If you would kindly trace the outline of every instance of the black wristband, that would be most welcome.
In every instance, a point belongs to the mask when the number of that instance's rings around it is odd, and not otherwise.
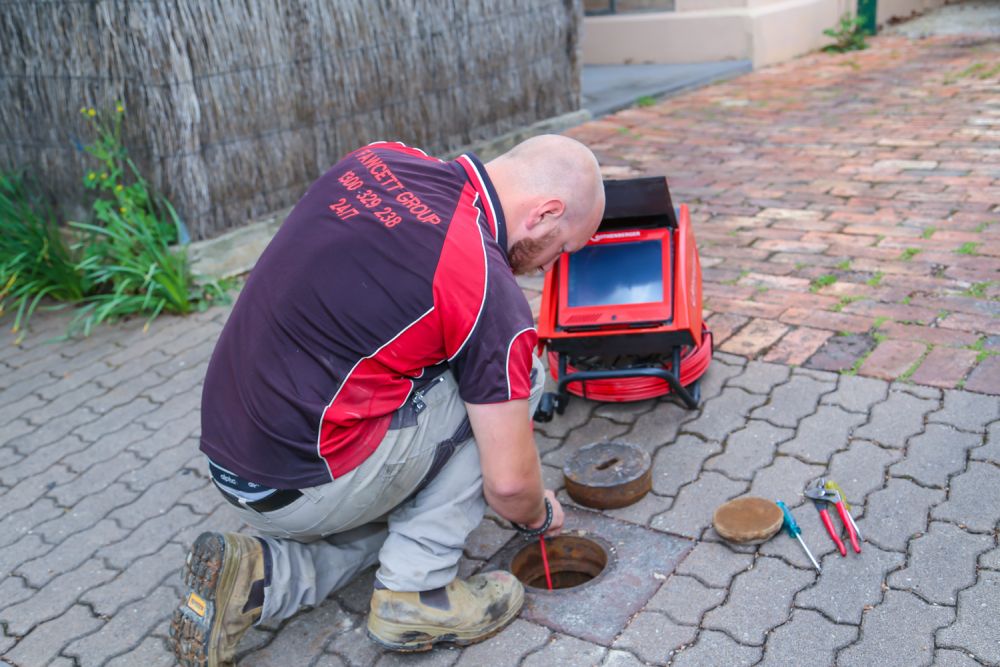
[[[533,529],[528,528],[511,521],[511,523],[518,532],[525,538],[533,538],[542,535],[547,532],[551,525],[553,517],[553,508],[548,498],[543,498],[546,512],[546,516],[544,522],[540,527]]]

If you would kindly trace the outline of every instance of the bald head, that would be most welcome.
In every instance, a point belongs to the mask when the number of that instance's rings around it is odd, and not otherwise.
[[[526,243],[539,256],[528,258],[538,266],[514,266],[515,270],[531,270],[535,268],[547,268],[553,259],[545,246],[555,244],[554,253],[579,249],[594,232],[602,217],[604,206],[604,190],[598,162],[591,150],[578,141],[560,135],[541,135],[524,141],[486,165],[487,172],[497,191],[507,224],[508,243],[513,265],[516,254],[523,258]],[[521,241],[520,253],[512,252]]]

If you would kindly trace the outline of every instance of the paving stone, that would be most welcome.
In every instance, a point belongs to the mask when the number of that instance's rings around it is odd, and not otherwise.
[[[962,651],[945,649],[938,649],[935,651],[933,664],[937,667],[979,667],[980,663]]]
[[[868,423],[854,430],[853,437],[871,440],[890,447],[903,447],[907,439],[923,430],[923,419],[926,414],[937,407],[937,401],[919,399],[903,392],[891,392],[887,400],[873,407]]]
[[[35,394],[29,394],[20,398],[19,400],[8,402],[0,393],[0,423],[5,423],[21,417],[33,409],[44,405],[46,402]]]
[[[152,386],[143,392],[146,397],[157,403],[163,403],[180,394],[193,393],[199,394],[206,374],[206,367],[200,365],[187,368],[169,377],[167,381]]]
[[[939,403],[942,399],[942,392],[939,388],[906,383],[907,384],[895,383],[890,387],[890,392],[904,392],[917,398],[935,401]]]
[[[796,456],[808,462],[825,464],[834,453],[847,447],[851,431],[867,420],[866,415],[844,411],[841,407],[824,405],[819,407],[815,413],[805,418],[800,422],[793,438],[781,444],[778,448],[780,452]]]
[[[160,587],[143,599],[127,605],[96,632],[76,640],[69,644],[63,651],[65,655],[76,658],[82,664],[99,664],[108,658],[122,654],[134,648],[159,624],[167,620],[177,603],[178,597],[175,591],[168,587]]]
[[[464,551],[468,557],[483,560],[488,560],[517,534],[513,529],[505,528],[490,520],[484,520],[466,539]]]
[[[54,461],[58,460],[62,457],[86,449],[89,443],[82,440],[75,435],[71,435],[58,442],[43,446],[31,451],[15,465],[0,470],[0,480],[9,485],[15,485],[25,479],[46,473],[52,466]],[[67,465],[60,463],[60,468],[69,469]]]
[[[0,573],[12,573],[15,568],[26,561],[40,557],[53,549],[52,545],[44,542],[38,535],[28,534],[15,542],[0,549]]]
[[[944,499],[944,491],[924,488],[904,479],[892,478],[885,487],[868,498],[864,517],[856,520],[866,540],[870,541],[884,549],[904,551],[911,538],[926,530],[929,510]]]
[[[778,427],[763,421],[751,420],[746,427],[731,434],[726,441],[723,452],[708,459],[704,465],[705,469],[719,471],[732,478],[749,480],[753,478],[755,472],[773,461],[778,443],[790,438],[795,434],[792,430]]]
[[[957,429],[977,433],[981,433],[987,425],[1000,417],[1000,397],[984,395],[965,391],[946,391],[944,393],[943,407],[927,416],[929,421],[948,424]]]
[[[356,578],[334,594],[336,599],[345,610],[357,614],[367,614],[370,607],[375,575],[377,568],[373,566],[361,572]]]
[[[920,361],[927,352],[927,346],[920,342],[897,340],[887,340],[877,345],[861,366],[859,372],[869,376],[889,380],[893,380],[903,375],[916,363]]]
[[[991,356],[982,360],[973,370],[968,377],[964,386],[967,390],[996,395],[1000,392],[1000,363],[1000,357],[995,356]]]
[[[820,559],[822,572],[818,577],[815,585],[800,592],[795,598],[796,607],[818,610],[837,623],[859,624],[862,620],[863,609],[876,604],[882,599],[882,586],[889,572],[905,563],[905,556],[900,553],[882,550],[867,542],[862,545],[862,553],[856,554],[848,547],[848,557],[843,557],[838,553],[829,553]],[[824,532],[823,536],[829,544],[829,538]]]
[[[803,326],[799,326],[787,334],[774,346],[768,352],[764,357],[765,361],[797,366],[806,362],[833,334],[832,332],[815,329]]]
[[[23,436],[36,430],[36,425],[28,423],[25,419],[17,419],[5,425],[4,431],[0,436],[0,445],[5,445],[8,443],[13,443],[20,440],[23,442]],[[7,448],[22,456],[26,455],[29,451],[18,451],[13,444]]]
[[[843,371],[849,369],[874,346],[874,340],[868,333],[853,333],[849,335],[837,335],[829,337],[824,345],[804,363],[805,367],[821,370],[834,371]]]
[[[95,493],[86,496],[70,509],[61,508],[52,520],[40,522],[34,530],[50,543],[57,544],[69,536],[90,528],[114,509],[132,502],[139,495],[120,484],[113,484]]]
[[[60,575],[38,590],[28,599],[22,602],[5,608],[0,614],[0,620],[6,622],[8,632],[19,635],[25,635],[34,627],[45,621],[58,617],[68,611],[87,588],[103,584],[115,576],[116,572],[108,569],[102,563],[93,560],[86,562],[71,572]]]
[[[521,667],[551,667],[558,665],[586,667],[600,665],[605,655],[607,650],[600,646],[562,634],[555,634],[545,647],[527,656],[521,664]]]
[[[90,468],[84,473],[76,475],[74,479],[58,485],[49,490],[48,495],[54,498],[62,507],[73,507],[89,494],[96,492],[108,485],[109,481],[116,480],[128,471],[141,467],[146,462],[129,452],[122,452],[111,460]]]
[[[60,574],[71,571],[90,558],[95,551],[103,545],[120,539],[128,533],[111,521],[106,519],[95,525],[92,529],[82,532],[78,537],[63,542],[43,555],[30,559],[25,559],[13,570],[26,578],[31,586],[41,587]]]
[[[772,393],[769,402],[750,413],[751,418],[766,420],[775,425],[790,428],[797,426],[800,420],[816,411],[820,396],[835,389],[833,384],[818,381],[808,377],[798,376],[792,378],[789,382],[776,388]]]
[[[374,667],[401,667],[405,665],[418,665],[422,667],[451,667],[459,657],[459,651],[451,647],[442,647],[435,650],[421,654],[405,654],[386,651],[381,656]]]
[[[926,486],[945,487],[950,476],[966,468],[966,451],[980,444],[981,436],[954,430],[949,426],[938,424],[927,425],[925,432],[909,440],[905,459],[889,467],[890,474],[896,477],[906,477]]]
[[[725,598],[726,590],[722,588],[709,588],[694,578],[682,575],[675,574],[670,576],[657,593],[650,599],[645,608],[646,610],[663,612],[678,624],[697,626],[705,612],[721,604]]]
[[[727,386],[732,387],[740,387],[751,393],[762,394],[770,394],[775,387],[787,381],[790,376],[790,370],[787,366],[755,360],[750,360],[746,365],[741,374],[730,379]]]
[[[210,483],[193,475],[177,475],[172,478],[163,480],[146,488],[134,503],[114,510],[108,517],[119,522],[124,528],[133,529],[151,517],[156,516],[182,499],[189,493]]]
[[[155,431],[175,421],[184,417],[194,409],[200,409],[201,399],[200,392],[192,391],[172,398],[152,411],[146,412],[138,419],[148,428]]]
[[[175,658],[168,648],[164,639],[157,637],[149,637],[144,640],[134,649],[116,657],[106,663],[106,667],[132,667],[139,665],[146,667],[172,667],[177,664]]]
[[[710,525],[714,509],[723,502],[739,495],[745,491],[747,484],[731,480],[715,472],[705,472],[696,482],[683,488],[668,511],[654,517],[650,523],[651,528],[663,531],[696,538]]]
[[[676,440],[679,428],[683,421],[689,418],[693,413],[686,408],[673,402],[660,402],[652,410],[637,417],[632,428],[623,439],[642,445],[650,452],[654,448],[664,444],[668,444]]]
[[[80,596],[80,601],[90,604],[95,613],[104,616],[111,616],[119,610],[123,604],[145,597],[163,581],[174,575],[178,581],[187,550],[176,544],[168,544],[152,555],[140,558],[130,563],[113,579],[91,588]]]
[[[118,407],[131,403],[138,397],[145,395],[147,389],[166,382],[160,375],[147,371],[115,386],[108,391],[94,397],[86,402],[86,406],[97,413],[103,415]]]
[[[942,648],[954,648],[961,649],[973,654],[981,661],[987,664],[1000,664],[1000,615],[995,613],[1000,599],[1000,573],[985,571],[979,573],[977,584],[959,593],[957,619],[954,624],[938,632],[937,637],[937,645]]]
[[[52,500],[47,498],[42,498],[27,507],[4,516],[0,521],[0,547],[12,544],[28,533],[35,532],[39,525],[56,517],[62,516],[64,512],[63,508],[58,508]]]
[[[775,629],[768,641],[762,666],[769,667],[783,667],[787,665],[835,665],[834,657],[837,650],[853,642],[858,637],[858,628],[835,624],[816,612],[802,609],[793,609],[791,621]]]
[[[48,401],[50,406],[57,408],[59,404],[68,403],[72,405],[76,405],[104,390],[97,379],[110,372],[113,367],[100,360],[65,373],[55,373],[59,376],[57,381],[39,388],[36,393]],[[36,412],[36,417],[42,417]],[[53,416],[62,412],[55,412]],[[58,398],[58,401],[51,400]]]
[[[647,526],[655,516],[668,510],[674,499],[648,492],[641,500],[623,508],[602,510],[602,514],[612,518],[640,525]]]
[[[645,663],[642,662],[631,653],[621,650],[609,650],[604,662],[602,663],[602,667],[644,667]]]
[[[748,494],[773,500],[783,500],[787,503],[792,502],[800,496],[807,483],[817,478],[823,474],[825,467],[817,465],[809,465],[791,457],[779,455],[775,457],[774,462],[770,465],[758,470],[754,477]]]
[[[952,478],[949,499],[933,509],[932,517],[936,519],[949,520],[979,532],[993,531],[1000,517],[1000,468],[991,464],[974,461],[970,463],[966,472]]]
[[[66,612],[57,618],[40,625],[18,643],[12,650],[5,652],[4,657],[16,665],[23,666],[46,665],[58,655],[62,649],[75,638],[94,631],[101,626],[104,622],[96,618],[82,605],[75,605]]]
[[[75,477],[63,464],[53,464],[42,472],[17,482],[14,486],[1,495],[5,512],[12,512],[26,508],[38,500],[52,488]]]
[[[678,566],[675,571],[678,574],[694,577],[709,586],[720,588],[727,588],[736,574],[747,570],[754,561],[753,555],[734,551],[725,544],[709,542],[700,542],[695,547]]]
[[[352,667],[374,665],[383,653],[367,636],[363,617],[355,617],[355,627],[351,630],[333,638],[327,646],[326,650],[342,658]]]
[[[175,506],[159,515],[149,518],[143,522],[124,539],[107,545],[96,552],[96,557],[105,559],[113,567],[124,569],[134,560],[158,551],[179,531],[198,522],[201,518],[183,506]]]
[[[94,443],[89,443],[80,450],[62,458],[62,462],[76,472],[84,472],[96,465],[107,462],[126,451],[130,445],[150,438],[150,432],[137,424],[131,424],[113,434],[109,434]]]
[[[956,605],[958,591],[973,584],[976,579],[976,565],[978,556],[993,546],[994,542],[991,536],[968,534],[952,524],[931,521],[929,532],[909,543],[909,563],[907,567],[890,575],[888,582],[891,587],[915,593],[928,602],[946,605]]]
[[[793,595],[815,579],[815,573],[794,568],[774,558],[762,557],[757,559],[753,568],[736,576],[730,588],[729,597],[725,604],[710,611],[704,617],[702,627],[723,631],[743,643],[759,646],[764,643],[768,631],[787,620]],[[767,603],[761,604],[764,599]]]
[[[705,665],[725,665],[729,667],[751,666],[757,663],[761,658],[762,648],[739,644],[725,634],[709,630],[702,630],[696,643],[677,654],[670,666],[675,667],[699,667]]]
[[[27,586],[22,578],[15,576],[4,576],[0,581],[0,615],[0,619],[6,619],[9,615],[5,610],[29,598],[35,594],[35,590]]]
[[[63,415],[47,421],[34,429],[29,433],[10,440],[21,454],[28,454],[44,446],[64,441],[71,432],[97,419],[98,415],[87,408],[81,406]]]
[[[1000,570],[1000,548],[999,548],[980,556],[978,563],[979,567],[989,569]]]
[[[561,467],[584,446],[597,442],[618,441],[629,429],[628,425],[620,424],[606,419],[594,418],[586,424],[576,429],[566,438],[563,446],[545,455],[542,460],[548,464]]]
[[[986,442],[982,446],[972,449],[970,453],[970,458],[974,460],[989,461],[1000,464],[1000,421],[991,424],[988,429],[986,437]]]
[[[624,424],[630,424],[634,423],[637,417],[653,409],[659,402],[655,399],[647,399],[647,400],[623,403],[604,403],[597,406],[593,416],[604,418]]]
[[[665,664],[676,650],[694,640],[697,634],[697,627],[682,625],[674,622],[664,614],[646,611],[640,611],[633,619],[613,644],[614,648],[625,649],[635,654],[643,661],[655,664]]]
[[[535,428],[546,436],[554,438],[563,438],[572,430],[588,422],[599,403],[573,396],[569,401],[564,414],[555,414],[550,422],[544,423],[536,423]],[[546,391],[554,391],[554,386],[550,389],[547,384]]]
[[[824,395],[821,399],[821,403],[825,405],[837,405],[848,411],[866,413],[876,404],[886,399],[888,395],[889,383],[880,380],[858,376],[842,375],[834,392]]]
[[[559,447],[562,445],[562,440],[543,435],[539,432],[535,432],[534,436],[536,447],[540,455],[542,455]]]
[[[90,421],[74,429],[74,433],[86,440],[93,441],[111,434],[132,423],[141,416],[155,409],[156,405],[143,398],[135,398],[128,403],[111,409],[95,420]]]
[[[722,450],[722,444],[713,441],[707,442],[692,435],[679,435],[675,441],[657,449],[653,458],[651,473],[652,479],[652,489],[658,494],[675,496],[683,485],[693,482],[697,477],[706,459]]]
[[[872,492],[882,488],[885,484],[886,469],[892,463],[902,458],[903,452],[898,449],[887,449],[865,440],[852,439],[847,449],[836,454],[831,458],[827,476],[837,482],[845,492],[848,503],[859,507],[852,510],[852,515],[857,519],[862,507],[864,499]]]
[[[158,350],[152,350],[143,355],[142,363],[136,363],[121,365],[104,364],[113,370],[103,372],[95,377],[95,384],[105,389],[113,388],[164,363],[169,361],[170,357]]]
[[[719,352],[713,352],[712,362],[700,381],[701,393],[703,402],[719,396],[731,378],[739,376],[747,362],[746,358]]]
[[[866,667],[877,664],[917,665],[931,665],[934,658],[934,631],[952,622],[954,615],[954,609],[929,605],[908,592],[890,590],[886,592],[884,601],[866,614],[862,625],[860,641],[843,650],[838,657],[838,664],[847,667]]]
[[[294,665],[308,665],[321,654],[332,638],[355,628],[355,620],[334,602],[326,601],[315,608],[299,613],[280,630],[269,645],[246,656],[240,664],[247,667],[262,667],[281,664]]]
[[[821,562],[823,557],[835,551],[835,546],[829,538],[811,502],[803,499],[799,500],[790,498],[786,502],[801,529],[800,536],[816,559]],[[814,572],[814,566],[797,541],[783,532],[758,547],[758,555],[777,557],[798,568]]]
[[[3,390],[2,395],[4,403],[12,403],[36,392],[41,388],[55,382],[57,378],[42,367],[48,364],[49,360],[43,360],[30,367],[24,367],[16,371],[4,374],[4,381],[9,383]]]
[[[350,667],[345,659],[333,654],[325,653],[319,657],[316,662],[312,663],[311,667]]]
[[[682,432],[693,433],[699,435],[707,440],[722,442],[729,433],[743,427],[747,415],[751,410],[765,402],[767,397],[749,393],[744,390],[736,388],[726,388],[716,397],[705,401],[698,417],[682,424]]]
[[[489,641],[473,645],[463,650],[458,660],[455,664],[459,667],[479,667],[486,665],[493,667],[516,667],[523,656],[544,646],[548,641],[552,633],[548,629],[521,619],[517,619]]]

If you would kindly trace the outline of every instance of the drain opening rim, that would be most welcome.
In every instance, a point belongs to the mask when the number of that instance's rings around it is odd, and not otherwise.
[[[605,540],[599,536],[585,531],[573,531],[546,539],[547,550],[551,572],[554,579],[560,572],[581,573],[592,577],[576,585],[548,590],[545,585],[539,543],[534,541],[518,549],[511,559],[509,569],[522,583],[527,591],[533,594],[568,594],[588,588],[598,583],[615,568],[616,558],[613,547]],[[559,550],[565,547],[568,543],[589,560],[583,561],[583,567],[578,569],[558,569],[561,564],[568,562],[569,557],[559,555]],[[526,582],[542,581],[541,586],[532,585]],[[528,568],[528,572],[523,572],[524,568]]]

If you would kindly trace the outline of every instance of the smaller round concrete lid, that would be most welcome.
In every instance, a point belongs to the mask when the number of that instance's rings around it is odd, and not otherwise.
[[[731,542],[739,544],[759,544],[768,540],[781,529],[783,522],[783,512],[774,502],[760,497],[745,496],[726,502],[717,508],[713,517],[713,524],[719,535]]]

